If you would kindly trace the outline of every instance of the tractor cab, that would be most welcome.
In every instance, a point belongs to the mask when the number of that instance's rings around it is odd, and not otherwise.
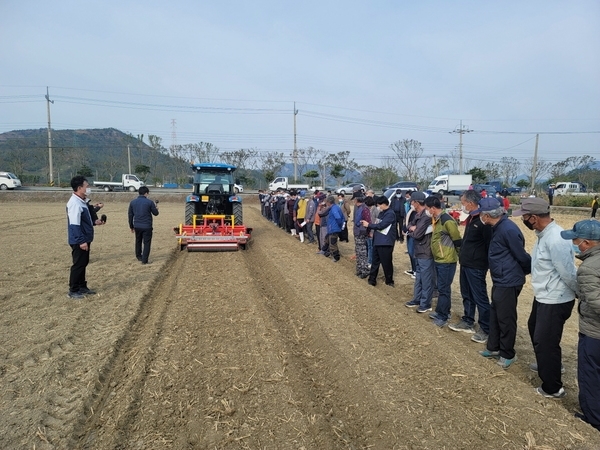
[[[234,188],[233,190],[234,183],[233,174],[231,170],[225,170],[219,167],[204,168],[198,167],[199,165],[192,166],[195,171],[193,179],[194,194],[198,195],[203,194],[234,194]]]

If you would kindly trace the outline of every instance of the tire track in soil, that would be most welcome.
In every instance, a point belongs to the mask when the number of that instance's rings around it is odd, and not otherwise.
[[[260,266],[260,272],[253,277],[253,282],[263,294],[263,306],[277,330],[289,355],[288,381],[295,393],[295,397],[307,399],[302,403],[316,405],[312,410],[304,410],[307,415],[318,413],[323,418],[327,428],[318,430],[328,434],[335,446],[327,448],[368,448],[367,436],[371,434],[370,430],[384,419],[375,408],[368,417],[360,413],[363,400],[373,396],[373,392],[361,383],[336,344],[319,325],[320,321],[306,308],[301,299],[307,295],[311,296],[313,284],[308,280],[304,284],[302,270],[299,275],[296,267],[290,267],[290,260],[282,264],[275,258],[269,258],[269,253],[278,248],[286,248],[290,237],[279,230],[273,230],[263,227],[255,231],[255,241],[252,255],[245,260],[249,270]],[[387,448],[392,448],[393,443],[380,443]],[[329,259],[318,261],[328,263]]]
[[[128,331],[116,344],[113,356],[102,371],[95,387],[95,392],[84,407],[85,417],[74,429],[72,446],[80,448],[98,448],[95,441],[103,439],[103,433],[108,432],[110,440],[121,441],[136,418],[143,385],[148,375],[154,352],[163,330],[164,321],[169,309],[170,302],[167,295],[158,295],[162,292],[173,290],[185,260],[177,257],[179,251],[174,249],[166,265],[167,269],[155,282],[142,302],[140,310],[132,320]],[[116,412],[115,429],[101,428],[107,418],[105,412],[109,415]]]

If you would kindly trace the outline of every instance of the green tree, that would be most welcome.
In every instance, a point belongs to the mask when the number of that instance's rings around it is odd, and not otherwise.
[[[314,180],[319,177],[319,172],[316,170],[310,170],[303,174],[303,177],[311,180],[310,184],[313,185],[314,185]]]
[[[139,164],[135,166],[135,173],[140,175],[140,176],[143,180],[145,182],[147,178],[147,176],[151,171],[150,167],[146,165],[142,164]]]
[[[94,175],[94,173],[92,169],[88,166],[84,164],[81,167],[77,172],[78,175],[81,175],[85,177],[93,177]]]
[[[523,188],[527,188],[530,184],[528,180],[526,179],[521,179],[515,184],[519,187]]]
[[[478,167],[474,167],[468,171],[467,174],[471,174],[473,179],[473,182],[478,183],[483,183],[487,180],[487,176],[485,171],[482,169]]]

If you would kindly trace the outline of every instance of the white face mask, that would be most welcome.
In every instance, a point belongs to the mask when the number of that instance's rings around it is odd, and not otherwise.
[[[425,212],[425,213],[428,217],[432,217],[432,215],[430,211],[426,209]]]
[[[85,195],[88,196],[90,195],[92,190],[90,190],[92,189],[88,187],[87,189],[86,187]]]
[[[401,198],[401,194],[396,194],[396,198]]]

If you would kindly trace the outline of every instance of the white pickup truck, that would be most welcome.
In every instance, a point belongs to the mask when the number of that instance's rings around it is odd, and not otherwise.
[[[104,190],[105,191],[124,190],[122,191],[128,190],[132,192],[138,191],[140,187],[145,186],[144,182],[139,179],[136,175],[132,174],[123,174],[121,182],[98,181],[94,181],[93,184],[96,187]]]

